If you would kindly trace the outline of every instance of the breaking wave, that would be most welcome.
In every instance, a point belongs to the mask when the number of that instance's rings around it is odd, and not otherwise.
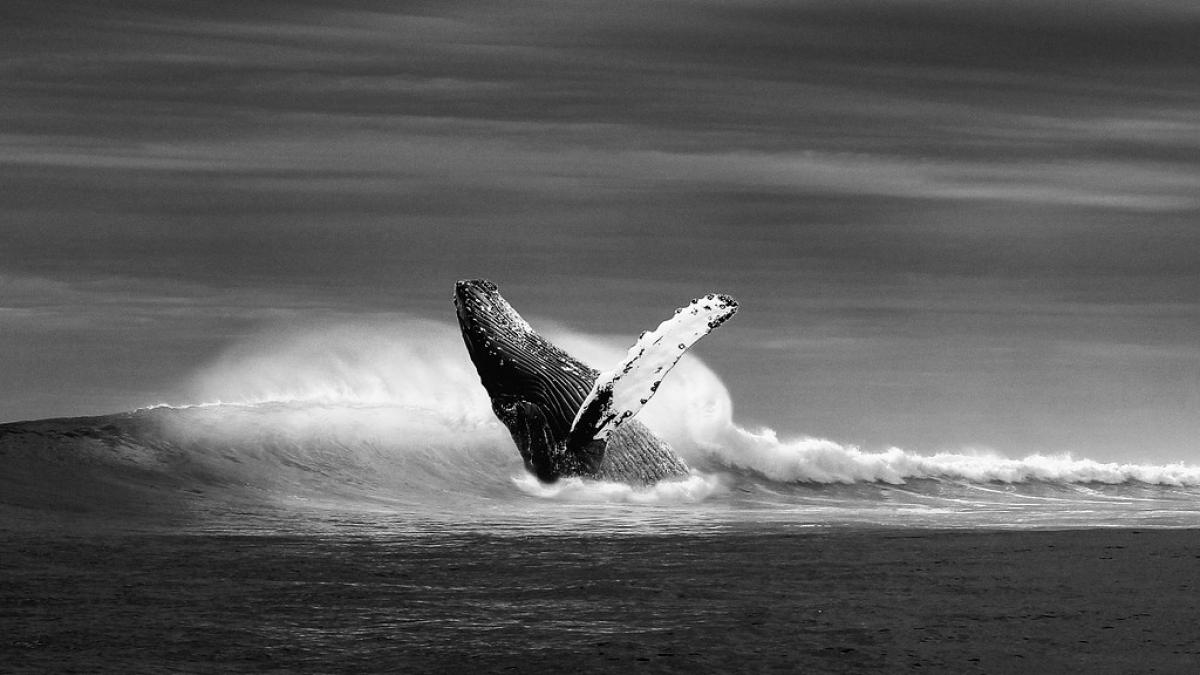
[[[993,524],[1064,522],[1064,508],[1084,519],[1160,518],[1191,523],[1200,515],[1200,466],[1103,463],[1064,456],[1007,457],[981,452],[923,454],[897,448],[874,452],[820,438],[780,438],[771,429],[749,430],[735,423],[731,395],[714,372],[693,356],[685,356],[638,417],[675,447],[694,469],[691,477],[647,488],[575,479],[544,485],[525,472],[506,430],[496,420],[454,325],[402,317],[344,324],[278,328],[235,346],[193,377],[191,401],[100,417],[0,424],[0,505],[30,513],[45,509],[146,511],[148,503],[182,518],[219,511],[242,514],[271,509],[280,512],[322,508],[396,514],[443,521],[544,519],[546,502],[557,502],[559,514],[590,504],[672,508],[674,519],[721,512],[796,519],[904,519],[919,524],[946,525],[945,514],[987,514]],[[548,338],[600,370],[620,361],[628,346],[625,339],[583,334],[541,324]]]
[[[438,322],[411,320],[314,327],[298,331],[266,333],[229,351],[195,378],[196,398],[238,404],[281,402],[344,406],[360,411],[341,420],[295,413],[279,418],[279,425],[296,426],[375,428],[379,434],[406,434],[448,444],[483,433],[503,445],[508,437],[490,412],[490,404],[464,351],[456,327]],[[772,429],[748,430],[734,422],[731,396],[716,374],[695,356],[686,355],[638,417],[673,445],[692,463],[709,470],[744,470],[773,481],[827,484],[865,482],[901,484],[908,480],[941,478],[981,482],[1147,483],[1175,486],[1200,486],[1200,468],[1180,464],[1160,465],[1105,463],[1063,455],[1032,455],[1018,459],[982,452],[922,454],[897,448],[874,452],[824,439],[808,437],[781,439]],[[545,332],[552,341],[600,371],[621,360],[628,346],[622,339],[588,335],[553,327]],[[388,417],[362,414],[365,405],[402,411]]]

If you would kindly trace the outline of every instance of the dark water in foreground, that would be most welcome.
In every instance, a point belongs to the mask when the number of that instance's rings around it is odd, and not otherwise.
[[[810,672],[1188,672],[1200,659],[1193,619],[1200,592],[1200,532],[1168,530],[952,532],[837,529],[819,532],[757,527],[698,533],[616,536],[274,536],[46,533],[9,536],[0,546],[0,650],[5,672],[427,672],[468,669],[483,672],[639,671]]]

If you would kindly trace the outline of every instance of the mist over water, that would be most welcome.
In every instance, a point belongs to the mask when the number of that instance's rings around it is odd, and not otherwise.
[[[320,418],[323,429],[343,425],[411,438],[417,431],[426,442],[462,440],[475,434],[507,442],[507,433],[491,413],[489,400],[464,352],[456,326],[427,320],[404,318],[386,321],[316,326],[272,331],[237,346],[195,377],[196,400],[232,404],[289,403],[344,407],[344,415]],[[1027,481],[1121,483],[1131,481],[1167,485],[1200,485],[1200,467],[1099,462],[1065,455],[1012,458],[984,451],[927,454],[895,447],[875,452],[817,437],[780,438],[771,428],[745,429],[734,421],[734,403],[719,377],[698,358],[688,354],[638,417],[680,451],[691,464],[712,470],[746,470],[771,481],[816,484],[874,482],[901,484],[910,479],[939,478],[983,482],[1021,483]],[[621,338],[589,335],[554,326],[544,332],[554,342],[600,371],[620,361],[627,346]],[[302,433],[311,420],[297,413],[279,421]],[[378,409],[394,409],[392,415],[380,415]]]
[[[21,423],[7,442],[35,448],[26,464],[8,468],[36,479],[24,484],[24,506],[43,509],[42,494],[76,480],[82,495],[98,480],[137,501],[186,498],[184,512],[219,528],[230,523],[292,523],[283,527],[451,528],[585,530],[703,526],[732,521],[771,521],[803,526],[849,523],[944,527],[1110,525],[1189,525],[1200,521],[1200,467],[1105,463],[1067,456],[1006,457],[986,452],[935,453],[896,448],[873,452],[832,440],[810,437],[780,438],[771,428],[748,429],[736,423],[734,402],[719,377],[696,356],[685,356],[638,418],[670,442],[693,469],[691,477],[644,488],[572,478],[545,485],[526,473],[506,429],[496,419],[454,325],[405,317],[387,319],[274,328],[235,346],[199,372],[190,383],[194,399],[111,416]],[[619,362],[628,346],[624,339],[585,334],[551,326],[544,335],[599,370]],[[57,473],[50,466],[61,455],[37,454],[34,435],[72,446],[81,475]],[[95,502],[81,496],[79,508],[100,509],[125,503],[100,490]]]
[[[172,525],[220,530],[365,529],[378,531],[599,532],[702,528],[749,522],[804,527],[846,524],[937,527],[1194,526],[1200,522],[1200,468],[1182,465],[1102,463],[1063,455],[1013,458],[985,452],[935,453],[896,448],[875,452],[817,437],[782,438],[769,428],[747,429],[736,422],[734,401],[718,376],[698,358],[685,355],[638,417],[675,447],[693,469],[689,477],[645,488],[572,478],[545,485],[526,472],[506,428],[495,418],[455,325],[403,317],[387,319],[274,328],[235,346],[193,376],[192,399],[102,417],[53,419],[0,425],[2,508],[37,523],[54,514],[92,513],[125,527],[156,519]],[[599,370],[620,362],[627,340],[551,327],[544,335]]]

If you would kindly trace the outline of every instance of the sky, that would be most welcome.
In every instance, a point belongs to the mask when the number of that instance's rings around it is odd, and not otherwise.
[[[717,290],[740,300],[740,314],[695,349],[729,387],[740,423],[882,449],[1063,453],[1107,461],[1200,461],[1200,10],[1192,0],[924,0],[575,2],[390,2],[6,1],[0,16],[0,421],[110,412],[184,398],[187,378],[235,344],[282,322],[406,315],[450,322],[455,279],[490,277],[521,312],[589,333],[635,337],[692,297]]]

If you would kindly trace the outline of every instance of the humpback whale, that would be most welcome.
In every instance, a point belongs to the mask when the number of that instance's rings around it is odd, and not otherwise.
[[[620,365],[601,374],[541,337],[499,293],[495,283],[481,279],[456,282],[454,303],[467,351],[492,402],[493,412],[509,431],[527,469],[546,483],[573,476],[648,486],[664,479],[688,475],[689,468],[670,446],[633,417],[657,390],[661,381],[690,346],[736,313],[738,303],[726,295],[712,294],[691,301],[654,330],[643,332]]]

